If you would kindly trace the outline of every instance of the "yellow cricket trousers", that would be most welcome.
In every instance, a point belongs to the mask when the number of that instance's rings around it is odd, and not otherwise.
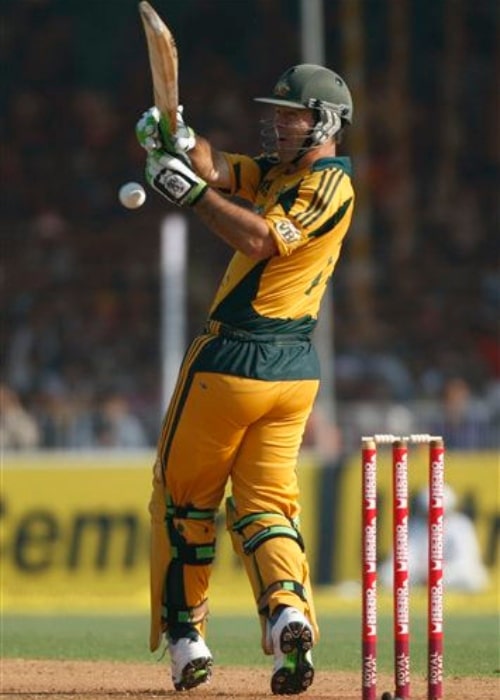
[[[206,616],[209,580],[215,544],[214,516],[224,496],[226,485],[230,478],[237,521],[244,523],[248,515],[252,521],[244,535],[248,540],[265,532],[268,538],[251,555],[259,581],[251,581],[256,598],[268,588],[267,604],[269,613],[279,604],[288,603],[307,612],[316,624],[312,602],[304,603],[290,587],[280,588],[272,585],[281,581],[298,582],[310,596],[309,573],[305,556],[289,524],[297,521],[299,510],[296,464],[304,429],[318,389],[318,379],[270,381],[197,370],[196,359],[210,341],[210,336],[200,336],[192,345],[185,357],[159,440],[150,507],[152,522],[151,583],[151,650],[158,648],[162,632],[171,624],[165,609],[172,605],[180,621],[189,621],[203,630],[203,621]],[[181,559],[177,575],[165,591],[165,576],[172,573],[174,556]],[[271,534],[265,528],[270,524],[274,529]],[[256,514],[263,514],[264,522],[260,522]]]

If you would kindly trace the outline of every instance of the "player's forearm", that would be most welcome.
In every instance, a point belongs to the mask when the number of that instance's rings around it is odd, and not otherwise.
[[[197,174],[210,185],[219,188],[227,189],[230,185],[230,177],[229,168],[226,160],[222,153],[213,148],[209,142],[198,134],[196,137],[196,144],[189,154],[193,167]]]
[[[259,260],[274,256],[277,252],[277,248],[265,219],[251,211],[229,201],[210,188],[194,206],[196,213],[205,224],[209,228],[229,245],[236,250],[253,259]]]

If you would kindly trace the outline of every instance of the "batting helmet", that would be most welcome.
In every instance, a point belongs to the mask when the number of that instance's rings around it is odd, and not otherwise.
[[[297,108],[326,109],[334,111],[344,123],[352,124],[353,106],[351,94],[343,78],[333,71],[322,66],[311,64],[301,64],[288,69],[278,80],[270,97],[257,97],[256,101],[277,105]]]

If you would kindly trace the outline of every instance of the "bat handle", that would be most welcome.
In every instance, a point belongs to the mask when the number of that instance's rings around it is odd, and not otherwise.
[[[168,119],[165,115],[161,114],[159,125],[159,130],[163,146],[170,151],[174,149],[173,136],[173,131]]]

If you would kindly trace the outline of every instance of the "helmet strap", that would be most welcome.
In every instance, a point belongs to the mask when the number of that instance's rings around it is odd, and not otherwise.
[[[295,157],[291,162],[294,164],[304,156],[307,151],[316,146],[322,145],[329,138],[331,138],[340,131],[342,125],[340,117],[335,110],[316,107],[317,117],[315,125],[308,136],[306,136]]]
[[[334,137],[340,130],[342,125],[340,117],[337,112],[332,109],[320,108],[317,110],[318,114],[318,118],[312,132],[312,136],[314,143],[320,145],[330,138]]]

